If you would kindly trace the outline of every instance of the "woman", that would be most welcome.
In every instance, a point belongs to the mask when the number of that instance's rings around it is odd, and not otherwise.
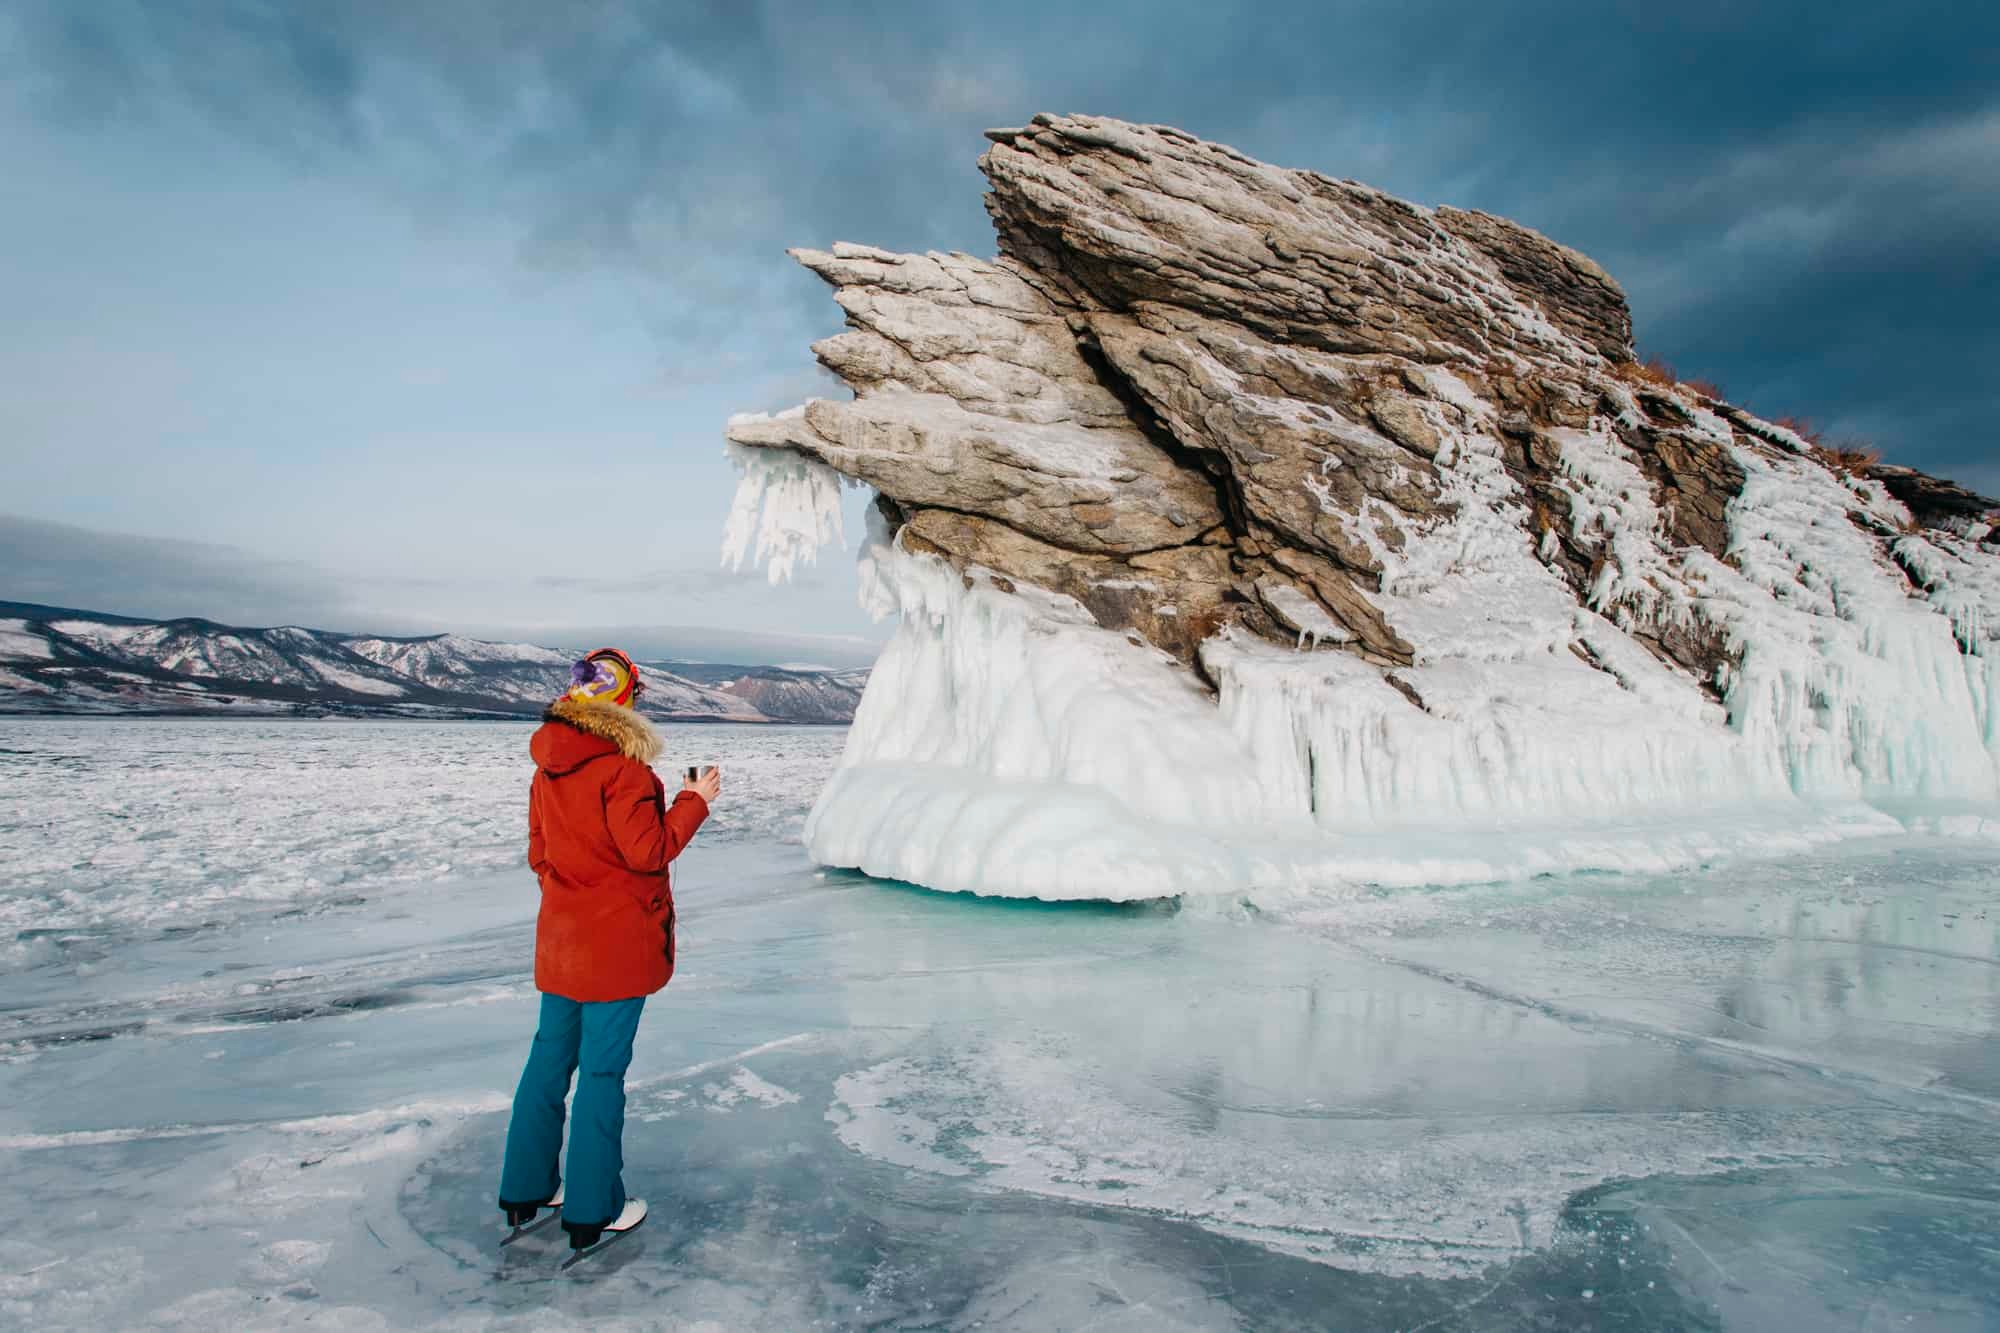
[[[530,792],[528,861],[539,878],[542,897],[536,933],[535,983],[542,996],[538,1030],[513,1103],[498,1201],[511,1225],[524,1225],[543,1207],[559,1208],[572,1249],[588,1248],[608,1233],[629,1231],[646,1217],[645,1201],[625,1198],[621,1173],[625,1074],[645,997],[665,987],[673,972],[674,914],[668,867],[700,827],[721,787],[718,769],[685,783],[670,806],[651,766],[662,740],[633,706],[644,687],[629,656],[607,647],[574,664],[571,689],[549,707],[529,747],[536,766]],[[564,1180],[558,1163],[570,1077],[580,1067]]]

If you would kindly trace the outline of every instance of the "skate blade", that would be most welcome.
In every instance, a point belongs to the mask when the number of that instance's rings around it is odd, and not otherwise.
[[[605,1237],[592,1246],[572,1253],[560,1266],[560,1271],[568,1271],[575,1265],[602,1252],[623,1239],[631,1235],[642,1227],[647,1219],[642,1218],[639,1223],[623,1231],[606,1233]]]
[[[499,1242],[501,1248],[505,1248],[520,1240],[537,1233],[560,1217],[560,1210],[550,1209],[546,1215],[525,1225],[515,1228]]]

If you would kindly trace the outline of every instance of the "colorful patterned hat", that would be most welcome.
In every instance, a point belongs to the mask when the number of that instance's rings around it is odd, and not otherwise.
[[[630,708],[644,688],[637,669],[628,656],[615,648],[601,648],[578,661],[571,667],[571,685],[564,697],[586,701],[603,701]]]

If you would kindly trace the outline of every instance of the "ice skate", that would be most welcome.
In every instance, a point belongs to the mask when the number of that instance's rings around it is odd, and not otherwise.
[[[499,1242],[503,1248],[526,1236],[539,1231],[560,1216],[564,1195],[563,1187],[559,1185],[554,1195],[546,1203],[521,1205],[502,1204],[511,1231]]]
[[[591,1257],[638,1228],[648,1216],[648,1206],[644,1199],[627,1199],[618,1216],[609,1223],[594,1225],[564,1223],[564,1230],[568,1233],[573,1253],[560,1265],[565,1271],[584,1259]]]

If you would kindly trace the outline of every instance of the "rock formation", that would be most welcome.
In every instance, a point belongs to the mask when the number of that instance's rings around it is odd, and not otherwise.
[[[849,328],[813,348],[855,397],[729,424],[734,445],[802,456],[876,488],[885,530],[901,554],[932,557],[1004,594],[1025,584],[1073,600],[1097,626],[1162,651],[1223,697],[1221,644],[1319,646],[1322,688],[1355,692],[1362,668],[1389,705],[1465,722],[1462,664],[1562,662],[1635,699],[1690,695],[1688,719],[1744,736],[1764,717],[1841,708],[1840,691],[1869,688],[1840,654],[1869,656],[1870,606],[1932,651],[1937,625],[1963,656],[1986,755],[1937,760],[1947,780],[1989,797],[1999,742],[1984,688],[2000,623],[1993,502],[1899,468],[1847,476],[1796,434],[1636,366],[1628,307],[1615,280],[1591,260],[1512,222],[1475,211],[1420,208],[1354,182],[1269,166],[1175,130],[1094,118],[1039,116],[1026,128],[993,131],[982,161],[1001,255],[898,255],[854,244],[792,253],[833,287]],[[1833,786],[1852,796],[1911,771],[1862,733],[1918,722],[1827,723],[1847,749]],[[1788,733],[1777,752],[1794,792],[1816,791],[1816,738]],[[1329,794],[1322,755],[1310,754],[1306,786]],[[1515,717],[1505,743],[1517,747],[1535,728]]]

